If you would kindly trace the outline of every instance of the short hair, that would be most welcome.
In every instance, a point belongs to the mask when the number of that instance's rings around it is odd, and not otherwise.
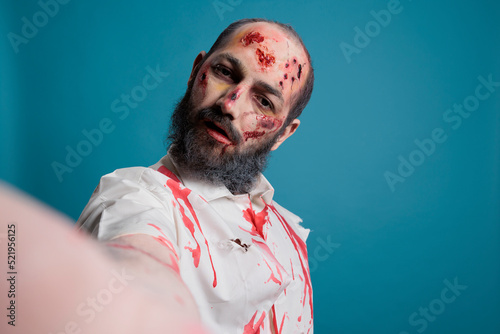
[[[314,71],[310,55],[301,38],[291,25],[279,22],[261,18],[253,18],[249,19],[241,19],[230,24],[219,36],[206,55],[204,59],[208,59],[209,56],[219,49],[224,47],[233,33],[241,27],[247,24],[261,22],[269,23],[276,25],[282,29],[287,33],[301,45],[305,52],[310,65],[310,69],[303,88],[294,101],[291,106],[289,113],[285,122],[283,128],[287,126],[294,119],[298,118],[308,103],[312,94],[314,83]]]

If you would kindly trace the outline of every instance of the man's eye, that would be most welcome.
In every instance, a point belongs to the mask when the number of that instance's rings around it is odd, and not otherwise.
[[[266,109],[270,109],[272,108],[272,104],[271,103],[267,98],[260,96],[256,98],[262,106]]]
[[[217,72],[224,76],[231,76],[232,73],[231,72],[228,68],[225,67],[220,65],[216,65],[214,68],[216,72]]]

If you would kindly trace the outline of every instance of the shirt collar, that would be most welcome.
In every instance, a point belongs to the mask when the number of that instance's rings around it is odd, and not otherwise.
[[[189,173],[183,172],[177,165],[170,154],[167,153],[160,161],[159,163],[163,165],[177,176],[185,187],[194,191],[201,195],[207,202],[213,201],[222,198],[234,199],[243,197],[247,198],[250,197],[251,202],[256,203],[261,202],[261,198],[266,204],[271,205],[274,193],[274,189],[272,186],[262,173],[259,173],[258,180],[256,185],[249,194],[234,195],[223,185],[217,186],[197,179],[190,176]]]

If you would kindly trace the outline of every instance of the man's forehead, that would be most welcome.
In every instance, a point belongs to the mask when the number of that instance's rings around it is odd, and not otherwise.
[[[285,29],[276,24],[267,22],[256,22],[252,23],[246,24],[234,32],[230,38],[229,44],[234,45],[240,44],[243,46],[248,46],[255,43],[256,44],[262,43],[269,44],[273,43],[275,47],[282,44],[287,46],[287,53],[293,52],[301,56],[305,55],[302,47],[299,42],[292,37],[289,32],[285,31]]]
[[[246,24],[238,29],[229,36],[225,46],[218,52],[223,53],[231,52],[237,50],[248,50],[252,54],[253,61],[250,63],[245,63],[245,67],[254,65],[257,66],[257,72],[268,73],[274,77],[274,85],[281,87],[285,95],[288,95],[285,91],[292,93],[296,92],[302,87],[308,74],[310,65],[306,51],[300,41],[283,28],[276,24],[267,22],[257,22]]]

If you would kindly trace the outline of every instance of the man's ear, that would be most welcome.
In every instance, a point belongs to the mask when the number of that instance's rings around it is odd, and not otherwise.
[[[206,52],[205,51],[201,51],[197,56],[194,61],[193,64],[192,71],[188,80],[188,86],[190,82],[190,81],[194,79],[194,73],[195,73],[197,68],[201,63],[206,54]]]
[[[273,151],[277,149],[282,143],[294,133],[300,124],[300,120],[298,119],[294,119],[285,129],[284,131],[278,139],[271,149]]]

